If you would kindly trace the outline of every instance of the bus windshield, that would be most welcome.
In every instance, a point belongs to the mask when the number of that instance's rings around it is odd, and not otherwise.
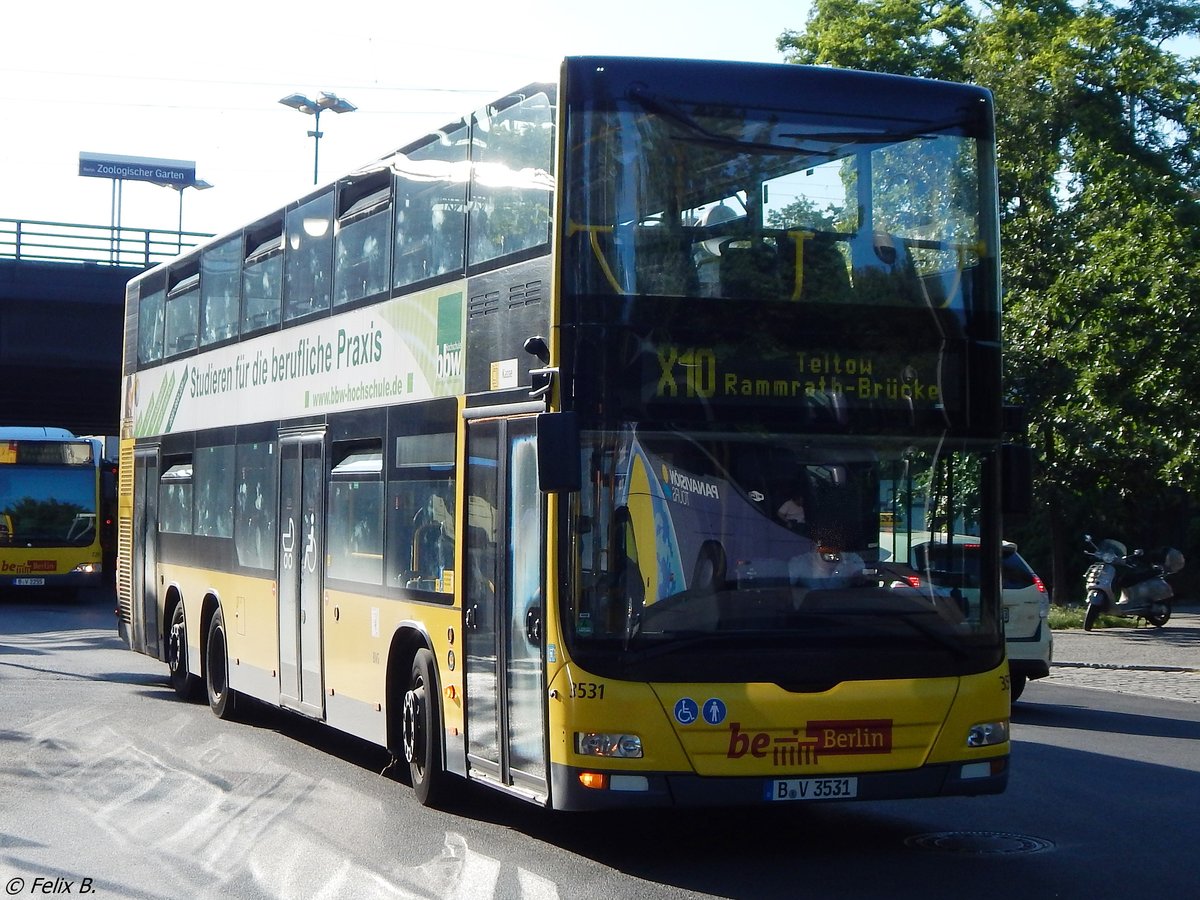
[[[803,109],[762,108],[676,98],[644,86],[585,108],[573,119],[568,165],[570,221],[564,224],[581,262],[573,275],[575,292],[947,308],[968,316],[981,293],[980,260],[990,254],[994,236],[981,203],[981,137],[976,110],[930,102],[923,119],[890,118],[887,107],[822,109],[813,97],[803,97]]]
[[[574,509],[577,585],[566,616],[573,638],[593,666],[673,668],[679,681],[707,679],[720,665],[743,666],[736,679],[786,681],[802,678],[806,666],[823,667],[822,678],[867,677],[880,659],[889,658],[893,670],[920,657],[950,673],[972,658],[994,653],[998,641],[995,590],[983,590],[970,595],[937,587],[910,569],[909,534],[934,531],[979,534],[981,455],[963,447],[950,449],[933,441],[855,443],[810,437],[722,435],[631,429],[590,433],[584,447],[586,483]],[[771,652],[791,649],[789,671],[770,672]],[[832,648],[865,651],[827,657]]]
[[[7,544],[31,547],[87,546],[96,539],[97,498],[96,471],[92,466],[46,465],[0,465],[0,540]]]

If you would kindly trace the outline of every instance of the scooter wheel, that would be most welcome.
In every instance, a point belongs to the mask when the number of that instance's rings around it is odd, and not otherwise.
[[[1100,614],[1100,609],[1099,605],[1089,603],[1086,610],[1083,625],[1084,631],[1091,631]]]
[[[1147,614],[1146,621],[1153,626],[1157,628],[1163,627],[1169,620],[1171,616],[1170,610],[1169,609],[1160,614]]]

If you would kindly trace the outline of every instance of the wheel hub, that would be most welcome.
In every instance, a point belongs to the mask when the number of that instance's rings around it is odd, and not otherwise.
[[[171,625],[168,648],[168,661],[169,667],[172,672],[176,672],[180,669],[183,654],[182,649],[182,635],[185,627],[181,621]]]
[[[403,748],[406,761],[411,764],[423,765],[423,761],[420,757],[419,750],[421,746],[421,729],[423,701],[419,690],[410,690],[405,693],[403,711]]]

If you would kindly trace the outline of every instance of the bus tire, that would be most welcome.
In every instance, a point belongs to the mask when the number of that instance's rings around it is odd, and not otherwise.
[[[407,688],[403,700],[402,734],[404,756],[408,766],[412,786],[418,800],[422,805],[433,806],[443,792],[444,783],[448,776],[442,766],[440,730],[441,722],[432,653],[426,649],[421,649],[415,654]]]
[[[205,656],[205,683],[209,705],[215,715],[226,720],[233,718],[236,707],[236,693],[228,686],[228,658],[226,636],[221,609],[218,607],[214,612],[209,624]]]
[[[166,642],[166,660],[168,664],[170,684],[180,698],[189,701],[197,699],[200,692],[201,682],[198,677],[190,673],[188,666],[188,658],[185,608],[181,601],[174,606]]]
[[[1011,703],[1017,702],[1020,698],[1023,692],[1027,682],[1027,676],[1023,674],[1013,674],[1010,679]]]

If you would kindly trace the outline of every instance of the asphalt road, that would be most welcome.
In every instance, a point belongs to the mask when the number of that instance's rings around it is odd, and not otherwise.
[[[422,809],[407,786],[377,774],[386,761],[377,749],[276,711],[260,710],[246,722],[221,722],[204,705],[180,702],[167,686],[165,665],[125,650],[115,636],[110,602],[99,599],[67,607],[0,598],[0,881],[8,896],[31,896],[70,886],[74,895],[140,898],[511,898],[515,900],[840,897],[947,898],[1190,896],[1195,892],[1193,808],[1200,793],[1200,704],[1137,694],[1062,685],[1058,674],[1030,685],[1014,712],[1013,776],[1002,796],[653,814],[555,815],[482,791],[466,791],[444,810]]]

